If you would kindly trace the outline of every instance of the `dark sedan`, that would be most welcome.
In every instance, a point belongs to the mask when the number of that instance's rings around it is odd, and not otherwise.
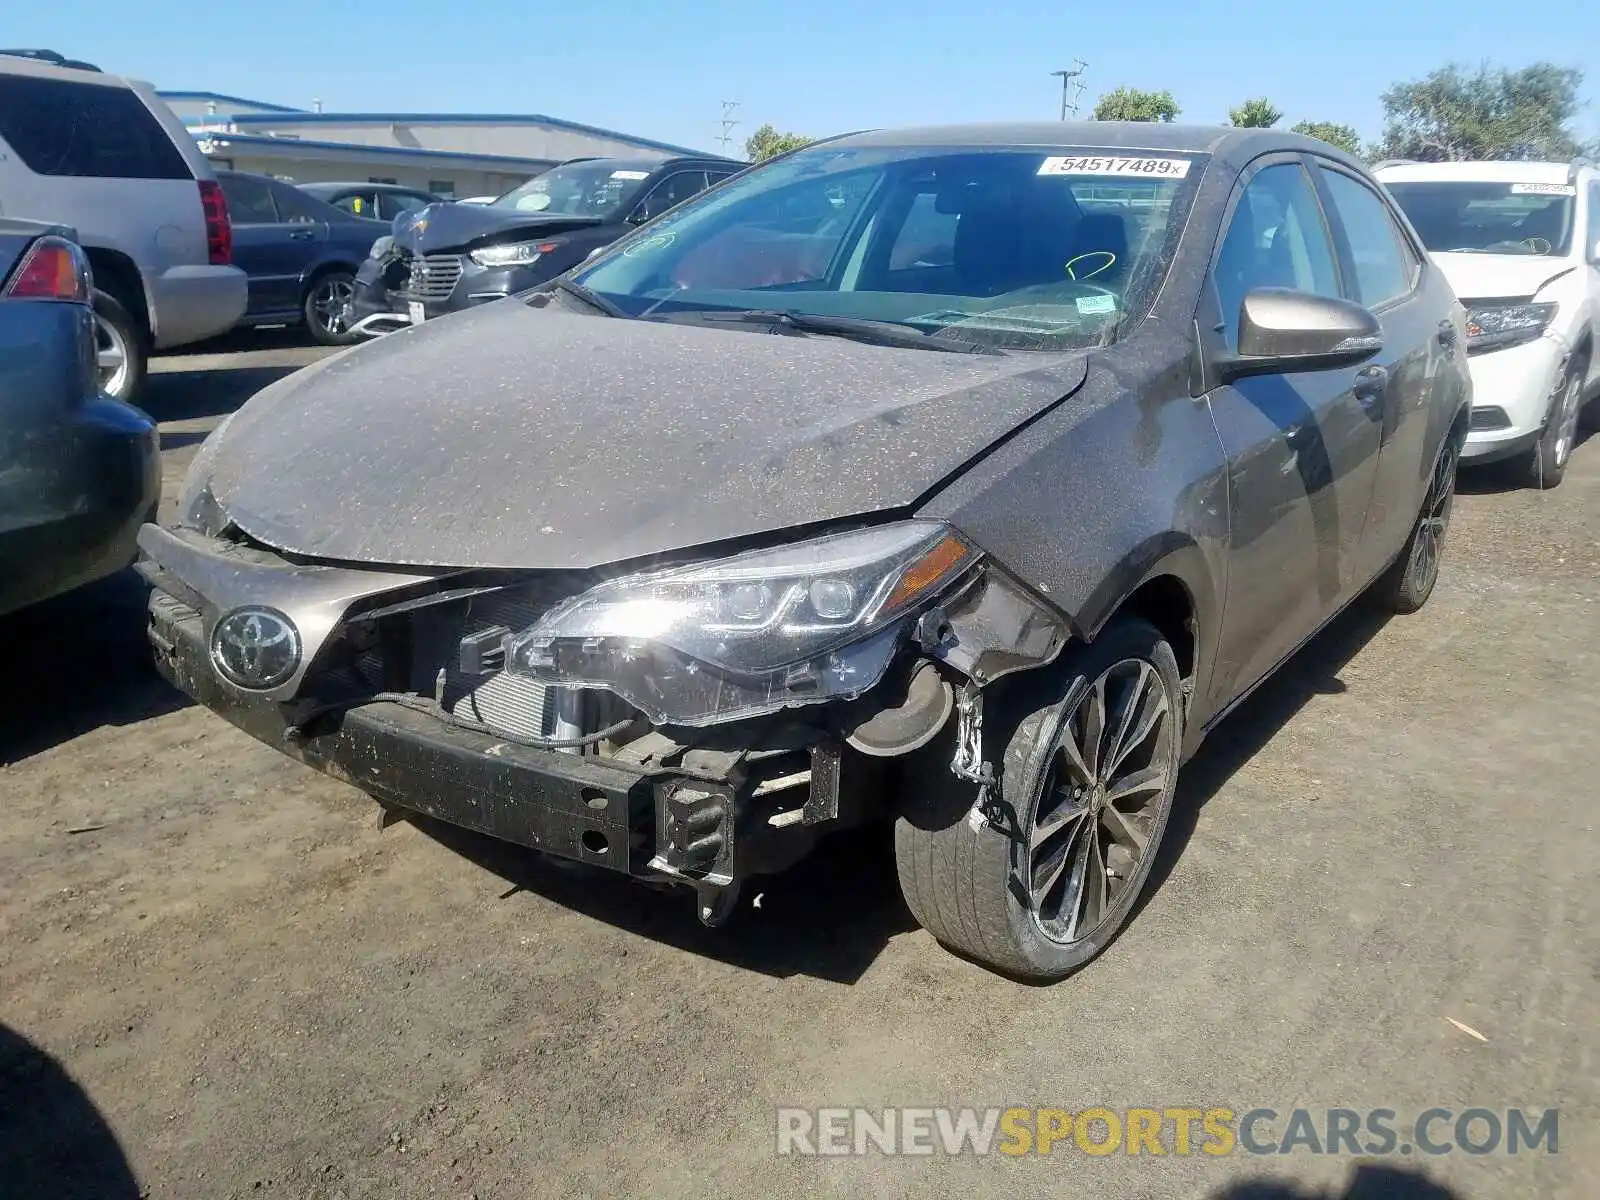
[[[1021,977],[1060,978],[1099,954],[1136,909],[1172,811],[1181,766],[1243,697],[1347,605],[1364,596],[1392,612],[1417,611],[1435,588],[1470,404],[1464,311],[1397,208],[1360,162],[1322,142],[1279,131],[1100,122],[879,131],[831,139],[760,166],[673,211],[527,299],[384,339],[266,389],[203,447],[185,487],[180,528],[144,530],[159,666],[176,684],[260,738],[382,800],[567,858],[694,890],[703,921],[726,920],[746,885],[795,861],[823,834],[892,820],[900,882],[911,911],[941,942]]]
[[[217,176],[226,197],[233,228],[233,262],[249,275],[249,303],[240,324],[247,326],[303,324],[316,341],[334,346],[355,340],[350,331],[349,310],[355,273],[377,239],[389,232],[389,222],[358,217],[319,200],[293,185],[264,176],[234,171],[218,171]]]
[[[155,518],[160,482],[158,435],[153,422],[141,412],[100,392],[89,266],[70,229],[0,217],[0,614],[8,613],[120,570],[134,561],[138,526]]]
[[[374,335],[525,291],[580,263],[591,253],[742,169],[744,164],[722,159],[677,158],[660,161],[600,158],[568,161],[485,205],[442,204],[396,220],[392,239],[378,246],[357,277],[352,317],[360,331]]]

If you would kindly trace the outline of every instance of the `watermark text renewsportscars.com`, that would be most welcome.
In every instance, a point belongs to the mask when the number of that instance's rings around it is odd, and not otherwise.
[[[1279,1155],[1299,1154],[1364,1156],[1557,1154],[1559,1150],[1559,1110],[1552,1108],[1431,1107],[1407,1118],[1387,1108],[1272,1109],[1187,1106],[1113,1108],[1100,1106],[1076,1110],[1040,1107],[942,1108],[778,1108],[775,1145],[778,1155],[1003,1155],[1017,1157],[1055,1154],[1180,1156]]]

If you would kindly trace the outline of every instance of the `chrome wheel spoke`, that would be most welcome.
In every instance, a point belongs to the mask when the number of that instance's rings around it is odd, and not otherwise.
[[[1102,675],[1093,683],[1082,709],[1082,733],[1078,748],[1090,781],[1098,780],[1106,722],[1106,676]]]
[[[1160,720],[1168,713],[1168,703],[1153,668],[1141,661],[1138,681],[1131,693],[1124,716],[1101,771],[1102,778],[1110,779],[1133,751],[1144,745]]]
[[[1109,804],[1101,811],[1101,823],[1113,840],[1130,851],[1135,863],[1143,856],[1148,843],[1148,836],[1139,825],[1135,817],[1125,814],[1113,804]]]
[[[1138,795],[1145,795],[1163,790],[1167,785],[1170,773],[1165,763],[1156,763],[1118,779],[1107,785],[1105,795],[1106,805],[1113,805],[1119,800]]]
[[[1036,851],[1059,832],[1088,813],[1088,808],[1077,798],[1068,793],[1058,792],[1059,803],[1053,811],[1036,818],[1030,838],[1030,849]]]

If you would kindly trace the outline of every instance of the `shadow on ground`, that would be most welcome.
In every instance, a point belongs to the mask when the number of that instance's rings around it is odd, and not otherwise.
[[[1379,1165],[1365,1164],[1355,1168],[1346,1187],[1338,1192],[1302,1189],[1292,1182],[1272,1179],[1258,1179],[1241,1182],[1212,1193],[1210,1200],[1463,1200],[1457,1191],[1428,1179],[1423,1173]]]
[[[0,1023],[0,1193],[8,1200],[132,1200],[142,1194],[117,1138],[88,1095],[54,1058],[8,1027]]]
[[[1491,495],[1531,488],[1523,455],[1476,465],[1464,463],[1458,474],[1457,489],[1462,495]],[[1600,452],[1600,432],[1580,429],[1571,454]],[[1587,442],[1597,443],[1589,451],[1583,450]],[[1600,404],[1598,397],[1592,404]]]
[[[156,674],[144,634],[148,586],[130,569],[103,581],[0,619],[0,714],[0,764],[17,762],[105,725],[127,725],[184,708],[191,702]]]
[[[273,365],[241,365],[168,372],[149,376],[138,401],[139,406],[159,423],[219,417],[230,413],[261,389],[302,368],[304,363]],[[162,449],[171,449],[164,436]]]

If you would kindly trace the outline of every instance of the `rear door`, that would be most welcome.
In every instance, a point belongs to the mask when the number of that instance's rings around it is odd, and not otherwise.
[[[1450,317],[1451,301],[1441,280],[1431,289],[1423,289],[1423,251],[1413,245],[1387,200],[1367,181],[1330,160],[1315,159],[1315,172],[1339,252],[1346,297],[1365,306],[1378,317],[1383,329],[1384,348],[1361,368],[1363,375],[1381,375],[1381,388],[1368,399],[1366,411],[1379,430],[1380,454],[1367,505],[1368,518],[1358,542],[1346,546],[1346,583],[1361,587],[1388,564],[1408,535],[1420,504],[1428,466],[1421,461],[1427,441],[1433,381],[1453,353],[1455,330]]]
[[[1208,400],[1230,463],[1230,549],[1226,612],[1213,684],[1213,702],[1236,695],[1255,683],[1324,621],[1346,593],[1346,550],[1359,543],[1379,457],[1381,401],[1368,394],[1371,376],[1354,368],[1252,376],[1212,390]],[[1225,352],[1236,351],[1239,309],[1245,295],[1257,287],[1282,287],[1337,298],[1345,287],[1333,238],[1308,169],[1297,156],[1279,155],[1256,161],[1241,179],[1213,259],[1212,276],[1196,319],[1202,337]]]
[[[227,199],[234,238],[234,261],[249,277],[248,317],[256,320],[295,312],[299,306],[299,282],[307,250],[314,248],[316,232],[308,223],[291,223],[280,211],[267,181],[246,175],[223,174],[220,181]]]

